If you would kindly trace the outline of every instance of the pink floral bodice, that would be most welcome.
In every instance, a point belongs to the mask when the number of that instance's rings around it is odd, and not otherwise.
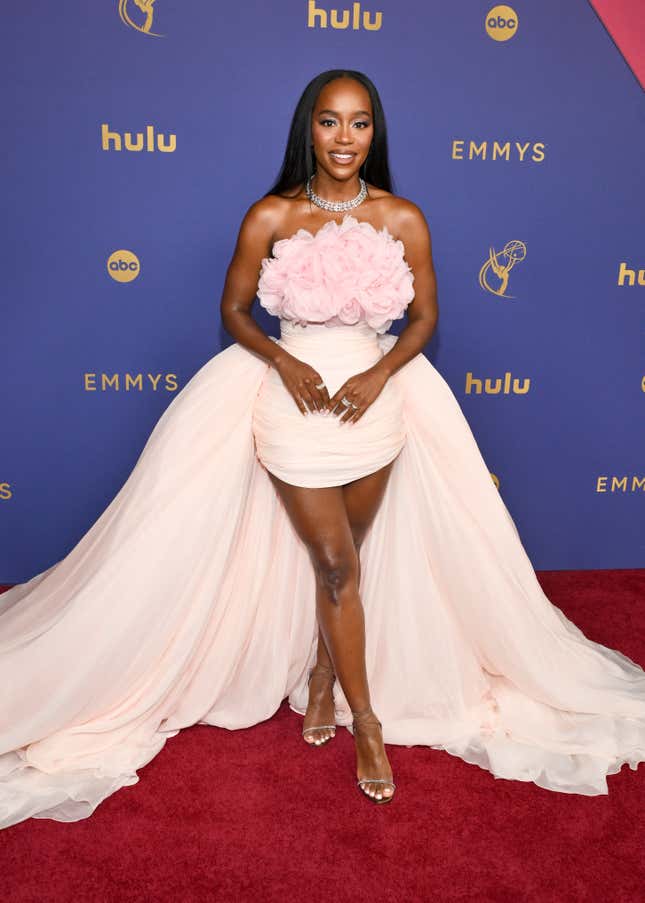
[[[350,325],[363,321],[380,333],[387,332],[393,320],[402,318],[407,307],[414,297],[414,276],[404,257],[404,244],[393,237],[385,226],[379,230],[366,221],[360,221],[347,213],[340,224],[331,219],[313,234],[302,228],[289,238],[276,241],[272,250],[273,256],[262,260],[257,294],[261,305],[271,314],[303,325],[309,322],[323,323],[327,326]]]

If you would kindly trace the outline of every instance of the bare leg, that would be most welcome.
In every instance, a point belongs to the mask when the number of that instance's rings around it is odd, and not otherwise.
[[[391,463],[377,472],[343,486],[345,503],[354,543],[359,559],[359,581],[360,579],[360,549],[364,538],[381,503],[394,462]],[[382,740],[382,733],[376,716],[370,707],[358,717],[354,715],[354,732],[357,757],[357,771],[359,776],[379,777],[391,779],[392,775]],[[364,792],[371,796],[390,796],[394,790],[391,786],[369,783],[362,784]],[[378,762],[381,770],[377,773],[373,769],[373,761]]]
[[[360,588],[361,565],[360,560],[360,548],[368,528],[371,524],[381,502],[393,464],[394,462],[374,473],[346,484],[343,488],[344,499],[354,543],[358,556],[358,570],[357,581]],[[319,627],[316,660],[309,686],[309,697],[303,725],[304,730],[315,725],[330,725],[334,723],[333,681],[334,683],[333,666],[322,632]],[[304,739],[311,743],[321,743],[335,736],[335,730],[322,727],[319,731],[309,730]]]
[[[374,474],[360,488],[358,480],[348,486],[313,489],[292,486],[271,475],[272,479],[298,534],[309,549],[316,577],[316,601],[318,621],[325,646],[352,711],[359,714],[355,723],[355,737],[359,778],[366,776],[391,780],[392,775],[376,719],[371,707],[365,664],[365,632],[363,608],[358,590],[359,567],[358,554],[345,500],[346,491],[359,512],[366,512],[366,499],[381,497],[384,490],[387,474],[383,473],[380,479]],[[364,787],[370,796],[392,796],[393,788],[380,784],[371,784]]]

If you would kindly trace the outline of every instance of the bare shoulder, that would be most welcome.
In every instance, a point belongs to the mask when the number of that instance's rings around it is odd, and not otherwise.
[[[432,242],[429,228],[425,215],[419,206],[409,199],[389,193],[381,202],[384,206],[382,212],[382,221],[386,224],[391,235],[396,239],[402,242],[406,259],[417,274],[421,274],[424,270],[432,271],[433,267],[432,252]]]
[[[269,253],[276,234],[284,217],[288,200],[274,195],[269,195],[254,202],[245,213],[240,226],[238,241],[238,247],[252,248],[263,256]]]
[[[418,205],[406,198],[391,193],[387,191],[370,186],[370,196],[378,203],[381,221],[393,236],[402,240],[407,245],[411,241],[421,245],[430,243],[430,231],[425,215]]]
[[[419,206],[409,199],[398,196],[392,196],[392,221],[393,225],[391,230],[395,236],[407,243],[411,241],[418,243],[430,242],[430,230],[425,215]]]

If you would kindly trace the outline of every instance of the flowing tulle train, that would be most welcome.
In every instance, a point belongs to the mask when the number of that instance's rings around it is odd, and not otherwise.
[[[34,816],[69,821],[86,817],[111,793],[138,780],[137,772],[182,728],[198,723],[241,729],[271,717],[286,696],[294,711],[305,711],[307,670],[315,655],[314,577],[307,551],[296,535],[254,447],[251,413],[268,365],[236,343],[207,362],[163,413],[124,487],[73,550],[58,564],[0,596],[0,683],[5,691],[0,707],[0,827]],[[590,640],[543,594],[513,522],[493,482],[454,394],[422,353],[391,377],[403,395],[407,438],[395,464],[381,505],[363,544],[361,590],[367,621],[367,667],[374,706],[383,722],[385,742],[439,748],[489,770],[495,777],[531,781],[550,790],[593,795],[607,792],[606,775],[645,760],[645,671],[625,656]],[[336,685],[337,722],[350,726],[348,705]],[[397,338],[386,333],[378,338],[383,353]]]

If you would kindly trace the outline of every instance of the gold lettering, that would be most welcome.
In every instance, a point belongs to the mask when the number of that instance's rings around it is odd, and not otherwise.
[[[96,387],[95,383],[96,373],[84,373],[84,385],[85,391],[96,391]]]
[[[495,141],[493,145],[493,159],[496,159],[498,157],[504,157],[508,161],[510,158],[510,142],[506,142],[506,143],[502,145]]]
[[[506,371],[503,378],[485,378],[483,381],[483,390],[485,394],[502,394],[506,395],[511,394],[527,394],[530,388],[531,378],[526,378],[520,379],[512,376],[512,372]],[[466,378],[464,390],[466,394],[482,394],[482,379],[474,377],[472,371],[466,372]]]
[[[645,285],[645,269],[639,269],[637,274],[634,269],[628,268],[625,262],[621,262],[619,270],[618,281],[618,286],[624,286],[626,280],[630,286],[634,286],[636,282],[641,286]]]
[[[331,20],[331,24],[332,28],[339,29],[346,29],[349,25],[349,17],[350,15],[349,10],[343,10],[342,19],[339,20],[338,16],[338,12],[335,8],[330,11]]]
[[[638,476],[633,476],[632,481],[632,491],[635,491],[639,489],[643,490],[645,493],[645,476],[641,478],[637,477]]]
[[[162,152],[169,153],[176,151],[176,134],[171,133],[169,137],[167,144],[165,138],[166,137],[162,133],[157,136],[157,144],[158,150]]]
[[[111,387],[115,384],[116,391],[119,391],[119,374],[115,374],[110,378],[107,374],[103,373],[101,375],[101,387],[103,391],[106,389],[106,385]]]
[[[452,159],[463,159],[463,150],[464,140],[458,139],[454,139],[452,143]]]
[[[484,384],[484,390],[486,394],[499,394],[501,390],[502,386],[502,381],[500,377],[495,379],[494,389],[492,379],[486,378]]]
[[[124,138],[124,142],[126,150],[131,151],[141,151],[143,148],[143,143],[144,139],[142,133],[137,133],[137,140],[135,145],[132,140],[132,136],[130,132],[126,132]]]
[[[382,12],[374,12],[374,21],[372,24],[370,17],[370,13],[366,10],[363,14],[363,26],[365,30],[369,30],[373,31],[380,30],[382,26]]]
[[[311,28],[315,27],[315,20],[318,16],[320,19],[320,28],[327,28],[327,11],[316,8],[315,0],[309,0],[308,5],[308,27]]]
[[[121,152],[121,136],[116,132],[111,132],[107,123],[103,123],[101,127],[102,139],[102,149],[106,151],[110,150],[110,141],[114,142],[114,149]]]
[[[2,482],[4,483],[0,483],[0,499],[5,500],[12,498],[13,494],[11,490],[11,484],[6,482]]]
[[[533,147],[533,154],[532,158],[534,162],[543,162],[545,158],[545,144],[542,142],[536,142]]]
[[[625,279],[627,279],[630,286],[634,286],[635,282],[636,275],[634,270],[628,268],[625,262],[621,262],[620,265],[618,279],[618,285],[623,287],[625,283]]]
[[[530,146],[530,141],[523,145],[517,142],[515,142],[518,152],[520,156],[520,161],[523,161],[525,153]]]
[[[597,482],[597,487],[596,492],[605,492],[607,491],[606,487],[607,479],[606,475],[601,477],[598,477]]]
[[[471,394],[471,390],[474,388],[476,394],[481,394],[482,390],[482,383],[481,379],[474,378],[472,372],[467,372],[466,377],[465,394]]]
[[[166,374],[166,387],[167,391],[176,391],[178,387],[177,379],[176,374]]]
[[[143,387],[143,383],[141,374],[137,374],[136,377],[132,377],[129,373],[125,373],[125,390],[129,392],[131,385],[137,387],[141,392]]]
[[[618,478],[614,476],[611,482],[611,492],[615,491],[615,489],[619,489],[624,492],[627,488],[627,477]]]
[[[469,159],[473,159],[473,155],[477,157],[481,156],[485,161],[486,157],[487,143],[486,141],[481,142],[478,146],[474,141],[470,141],[469,146]]]

